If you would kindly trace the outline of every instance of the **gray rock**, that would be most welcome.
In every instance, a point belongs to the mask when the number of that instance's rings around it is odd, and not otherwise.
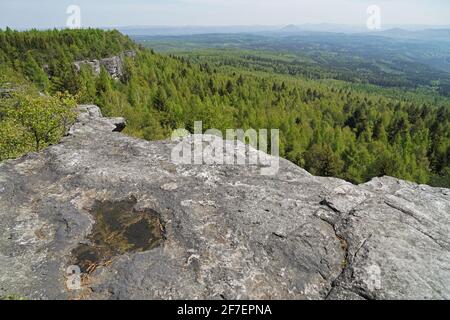
[[[83,65],[88,65],[96,75],[100,75],[101,67],[104,67],[111,77],[115,79],[120,79],[123,74],[123,64],[124,58],[129,57],[133,57],[137,54],[133,51],[126,51],[120,55],[102,59],[98,60],[97,59],[91,60],[87,60],[77,61],[73,63],[78,73]]]
[[[182,165],[171,162],[171,151],[178,141],[147,142],[118,133],[125,125],[124,119],[104,119],[96,106],[81,106],[78,121],[61,142],[42,151],[0,164],[0,296],[13,294],[33,299],[346,299],[450,299],[450,190],[419,185],[385,177],[357,186],[338,179],[315,177],[286,160],[280,159],[280,170],[275,176],[262,176],[257,165]],[[71,265],[78,265],[83,272],[80,287],[72,287],[67,270]],[[250,153],[256,151],[239,143],[235,146],[239,152]],[[187,137],[184,142],[191,143],[193,137]]]
[[[0,98],[2,99],[6,99],[11,98],[13,94],[16,90],[17,89],[11,88],[0,88]]]

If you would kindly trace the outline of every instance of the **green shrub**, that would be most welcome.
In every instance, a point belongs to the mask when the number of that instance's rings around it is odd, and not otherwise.
[[[75,100],[72,96],[65,94],[57,94],[54,96],[47,96],[21,91],[13,92],[11,98],[7,99],[2,99],[0,103],[0,160],[14,158],[30,151],[38,151],[47,146],[58,142],[73,122],[75,118],[74,108],[76,104]]]

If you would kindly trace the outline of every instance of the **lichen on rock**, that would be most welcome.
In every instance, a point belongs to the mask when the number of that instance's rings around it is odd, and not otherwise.
[[[0,297],[13,293],[31,299],[68,299],[79,293],[78,298],[89,299],[408,299],[450,299],[450,190],[419,185],[388,177],[377,178],[365,184],[357,186],[338,179],[315,177],[286,160],[280,159],[280,170],[275,176],[261,176],[257,165],[193,165],[172,163],[170,156],[176,141],[147,142],[120,134],[125,125],[124,118],[104,119],[96,106],[80,106],[78,120],[61,142],[42,151],[0,163]],[[78,264],[84,274],[81,292],[68,289],[66,269],[73,264]]]

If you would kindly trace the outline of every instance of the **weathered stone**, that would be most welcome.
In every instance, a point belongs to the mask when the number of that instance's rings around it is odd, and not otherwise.
[[[99,75],[103,66],[110,76],[115,79],[120,79],[123,74],[123,62],[125,57],[135,57],[135,51],[126,51],[120,55],[102,59],[98,60],[96,59],[92,60],[88,60],[76,61],[74,64],[78,73],[81,69],[82,65],[88,65],[92,70],[94,74]]]
[[[6,88],[0,88],[0,98],[4,99],[5,98],[11,98],[13,93],[15,90],[16,89]]]
[[[258,165],[176,165],[170,160],[171,151],[177,142],[166,141],[152,142],[131,138],[117,132],[124,128],[124,119],[104,119],[96,106],[81,106],[77,122],[61,142],[42,151],[0,164],[0,296],[13,294],[33,299],[134,299],[245,299],[450,299],[450,190],[418,185],[383,176],[358,187],[338,179],[315,177],[282,158],[279,172],[276,176],[261,176]],[[73,264],[82,264],[82,290],[69,290],[66,269]],[[244,145],[238,144],[239,152],[250,152]]]

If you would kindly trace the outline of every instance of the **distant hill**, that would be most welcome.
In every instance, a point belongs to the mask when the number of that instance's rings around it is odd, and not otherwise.
[[[428,41],[439,41],[450,42],[450,29],[429,29],[416,31],[412,31],[399,28],[391,29],[377,33],[378,36],[382,36],[401,39],[406,39]]]
[[[131,26],[129,27],[119,27],[118,30],[127,35],[132,36],[163,36],[186,35],[213,34],[236,33],[251,33],[272,32],[280,29],[282,26]]]
[[[317,78],[327,77],[347,81],[369,83],[387,87],[405,87],[412,88],[435,85],[439,81],[440,89],[443,94],[450,95],[446,84],[450,83],[450,47],[446,41],[427,41],[416,39],[393,38],[395,33],[376,32],[371,34],[363,33],[356,33],[350,34],[312,31],[302,30],[302,26],[288,25],[275,32],[263,34],[217,34],[156,37],[133,37],[139,42],[158,51],[177,53],[202,49],[231,49],[257,51],[264,51],[279,57],[280,54],[287,55],[287,60],[279,61],[275,64],[277,70],[291,74],[301,74]],[[255,61],[260,65],[268,61]]]
[[[289,25],[288,25],[284,27],[280,30],[278,31],[283,32],[291,33],[293,32],[297,32],[301,31],[301,29],[295,25],[291,25],[293,24]]]
[[[347,25],[332,24],[326,23],[320,24],[307,24],[297,25],[291,24],[284,27],[277,31],[283,33],[292,33],[313,32],[341,33],[355,34],[358,33],[366,32],[367,30],[365,26]]]

